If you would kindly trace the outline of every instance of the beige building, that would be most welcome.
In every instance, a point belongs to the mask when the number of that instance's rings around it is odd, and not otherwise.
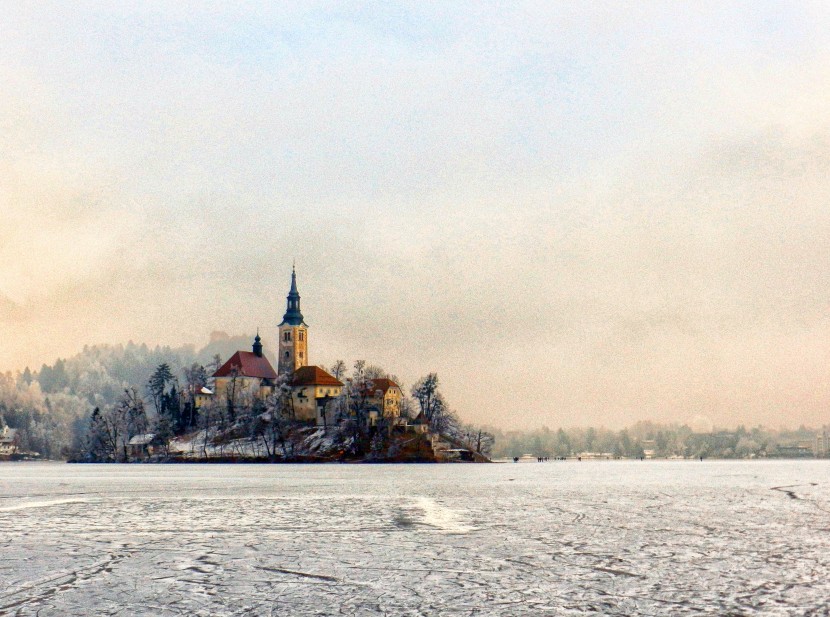
[[[291,287],[287,299],[287,309],[282,321],[278,327],[278,374],[283,375],[291,375],[298,369],[308,365],[308,326],[304,322],[300,307],[300,296],[297,289],[296,272],[292,269]]]
[[[214,400],[232,403],[236,405],[248,404],[256,398],[264,399],[273,392],[277,375],[269,361],[263,354],[261,340],[258,334],[254,343],[252,352],[238,351],[214,373],[214,387],[213,394],[209,395],[202,391],[200,400],[207,400],[209,396]]]
[[[401,413],[401,403],[403,396],[400,386],[390,379],[386,378],[380,378],[366,381],[367,398],[367,402],[372,409],[376,411],[378,417],[389,418],[399,418]]]
[[[0,430],[0,456],[9,456],[13,455],[17,452],[18,442],[17,430],[9,428],[8,426],[3,426]]]
[[[315,421],[318,425],[325,426],[332,424],[334,420],[328,404],[334,399],[340,396],[344,384],[321,368],[316,366],[304,366],[299,368],[294,372],[291,384],[292,388],[292,408],[296,419],[304,421]]]
[[[826,457],[830,457],[830,436],[827,427],[823,427],[821,433],[816,436],[816,441],[814,451],[815,455],[822,458]]]
[[[214,392],[213,390],[207,387],[201,387],[196,390],[193,396],[194,404],[197,409],[207,404],[213,400]]]

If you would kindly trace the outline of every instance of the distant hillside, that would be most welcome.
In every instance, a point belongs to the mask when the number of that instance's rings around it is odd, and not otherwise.
[[[85,346],[82,351],[68,358],[60,358],[35,370],[28,367],[22,372],[0,374],[0,426],[6,425],[19,430],[20,451],[36,453],[47,458],[63,458],[78,445],[77,441],[93,408],[113,405],[126,388],[134,387],[143,395],[149,377],[159,364],[167,363],[177,378],[182,379],[182,370],[198,363],[209,368],[216,355],[224,362],[237,349],[249,349],[253,335],[230,336],[225,333],[213,333],[210,342],[198,352],[193,344],[179,347],[155,346],[130,342],[126,344]]]

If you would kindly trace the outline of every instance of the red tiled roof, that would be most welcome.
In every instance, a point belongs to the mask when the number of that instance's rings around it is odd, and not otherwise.
[[[258,356],[252,352],[238,351],[214,373],[213,377],[225,377],[231,375],[233,368],[237,368],[239,376],[261,378],[276,379],[277,375],[267,358],[263,356]]]
[[[366,382],[367,389],[373,394],[379,390],[385,395],[389,389],[394,387],[399,388],[398,384],[387,378],[377,378]]]
[[[297,369],[294,373],[291,385],[300,386],[320,385],[327,386],[343,386],[344,384],[321,368],[317,366],[305,366]]]

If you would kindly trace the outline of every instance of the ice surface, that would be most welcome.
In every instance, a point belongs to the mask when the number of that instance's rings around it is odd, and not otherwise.
[[[830,613],[830,462],[571,461],[516,465],[75,465],[32,463],[0,463],[0,615],[485,615],[824,615]]]

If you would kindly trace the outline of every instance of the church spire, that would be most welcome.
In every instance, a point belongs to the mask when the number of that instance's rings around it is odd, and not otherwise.
[[[292,275],[291,288],[289,294],[289,298],[293,294],[299,298],[299,294],[297,289],[296,280],[296,273],[295,264],[292,264]]]
[[[287,309],[283,319],[282,325],[286,324],[295,326],[303,324],[303,316],[300,309],[300,295],[297,289],[296,274],[295,268],[292,264],[291,287],[287,299]]]
[[[252,349],[254,354],[258,357],[263,357],[263,348],[259,334],[259,330],[257,327],[257,332]]]

